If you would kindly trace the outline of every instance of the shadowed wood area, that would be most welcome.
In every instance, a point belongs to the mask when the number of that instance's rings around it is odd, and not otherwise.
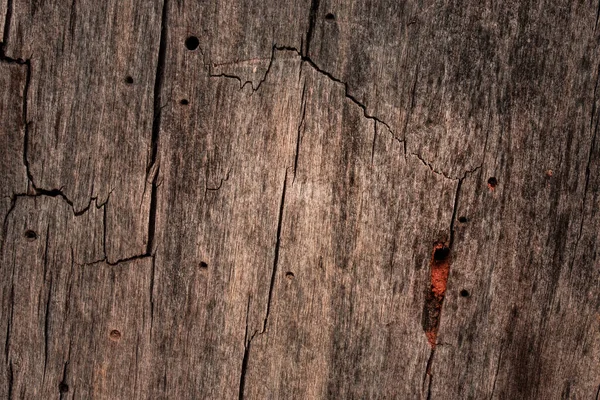
[[[168,0],[46,1],[0,0],[0,181],[2,189],[0,247],[0,398],[19,399],[600,399],[600,153],[600,3],[596,0],[450,2],[446,1],[214,1]]]

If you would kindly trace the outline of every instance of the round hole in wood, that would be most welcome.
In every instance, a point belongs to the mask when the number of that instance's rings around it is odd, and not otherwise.
[[[30,241],[33,241],[37,239],[37,234],[35,231],[31,230],[26,230],[24,234],[25,238]]]
[[[463,288],[460,292],[460,296],[463,297],[469,297],[470,294],[468,290],[464,289]]]
[[[121,336],[121,332],[115,329],[113,330],[111,330],[109,334],[109,338],[114,341],[116,341],[120,340]]]
[[[460,216],[458,219],[459,222],[462,223],[466,223],[468,221],[467,217],[463,216]]]
[[[65,393],[69,392],[69,385],[64,382],[60,382],[58,388],[60,393]]]
[[[287,272],[286,272],[285,276],[290,280],[294,278],[295,276],[293,272],[289,271]]]
[[[443,261],[447,259],[450,253],[450,249],[447,247],[440,247],[434,251],[434,260],[439,261]]]
[[[498,182],[496,178],[494,177],[490,177],[488,180],[488,186],[490,189],[494,189],[497,186]]]
[[[185,42],[185,46],[188,50],[192,51],[196,50],[199,46],[199,40],[198,38],[194,36],[189,36],[191,37],[186,38]]]
[[[127,76],[125,79],[125,82],[128,84],[133,84],[134,81],[132,77],[131,76]]]
[[[202,269],[206,269],[208,268],[208,264],[205,262],[203,261],[199,263],[200,268]]]
[[[183,100],[180,100],[180,104],[183,105],[187,105],[189,104],[189,100],[185,99],[181,99]]]
[[[327,13],[329,14],[326,14],[325,19],[329,21],[335,20],[335,15],[331,13]]]

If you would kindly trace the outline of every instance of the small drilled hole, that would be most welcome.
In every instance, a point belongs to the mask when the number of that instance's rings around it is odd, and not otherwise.
[[[458,218],[458,221],[461,223],[465,223],[469,220],[466,217],[462,216]]]
[[[202,261],[202,262],[199,263],[200,268],[205,269],[209,268],[208,267],[208,264],[207,263]]]
[[[188,105],[189,103],[190,102],[186,99],[182,99],[181,101],[180,99],[180,104],[183,105]]]
[[[125,79],[125,82],[128,84],[133,84],[134,81],[132,77],[131,76],[127,76]]]
[[[439,261],[443,261],[447,259],[450,253],[450,249],[447,247],[443,247],[436,249],[434,252],[434,260]]]
[[[490,177],[488,180],[488,186],[492,189],[493,189],[497,186],[498,182],[496,178],[494,177]]]
[[[185,41],[185,46],[188,50],[192,51],[197,49],[199,45],[199,40],[198,38],[194,36],[189,36]]]
[[[463,297],[469,297],[470,294],[468,290],[464,289],[460,291],[460,296]]]
[[[118,341],[121,337],[121,335],[120,331],[116,330],[111,330],[109,334],[109,338],[114,341]]]
[[[286,278],[290,279],[290,280],[294,278],[294,276],[295,276],[293,272],[288,271],[288,273],[287,271],[285,275],[286,277]]]
[[[37,239],[37,235],[35,231],[31,230],[26,230],[24,234],[25,238],[30,241],[33,241]]]
[[[65,393],[69,392],[69,387],[67,383],[61,382],[58,387],[60,393]]]
[[[334,14],[330,13],[328,13],[325,17],[325,19],[330,21],[335,20],[335,18]]]

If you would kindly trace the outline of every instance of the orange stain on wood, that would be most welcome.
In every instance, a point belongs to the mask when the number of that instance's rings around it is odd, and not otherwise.
[[[446,291],[450,267],[450,249],[443,243],[438,242],[434,244],[430,262],[430,291],[427,293],[423,319],[423,327],[431,347],[435,348],[437,341],[437,336],[440,320],[442,306]]]

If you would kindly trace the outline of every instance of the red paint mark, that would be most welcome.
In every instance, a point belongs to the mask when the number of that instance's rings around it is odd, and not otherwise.
[[[424,331],[432,348],[436,346],[442,306],[446,290],[450,267],[450,249],[443,243],[437,242],[434,245],[430,262],[430,288],[427,293],[424,307],[422,323]]]

